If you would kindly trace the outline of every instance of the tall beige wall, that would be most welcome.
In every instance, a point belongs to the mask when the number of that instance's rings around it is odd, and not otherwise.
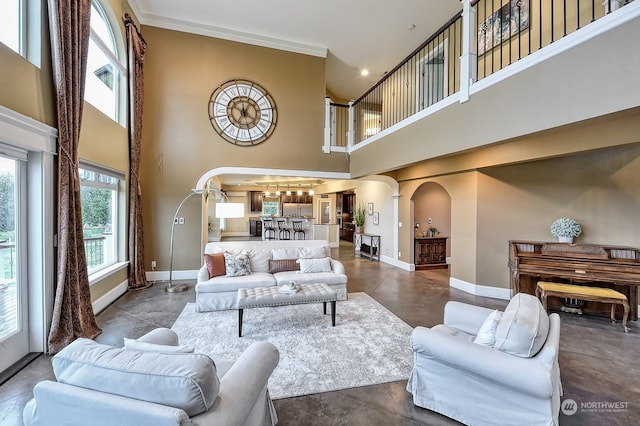
[[[169,231],[174,211],[181,200],[205,172],[220,166],[233,166],[345,172],[348,168],[348,161],[344,154],[323,154],[321,150],[323,142],[325,83],[325,59],[152,27],[142,26],[142,32],[148,44],[145,62],[145,85],[142,162],[142,180],[146,257],[147,261],[158,260],[158,270],[169,270]],[[213,91],[221,84],[232,79],[246,79],[254,81],[270,92],[278,108],[278,124],[271,138],[257,146],[239,147],[223,140],[212,128],[208,115],[208,102]],[[194,198],[187,203],[180,215],[186,223],[176,228],[174,269],[197,269],[200,265],[200,202]]]
[[[420,186],[427,182],[438,182],[451,197],[451,276],[468,283],[503,288],[509,288],[508,251],[508,240],[554,241],[554,237],[550,235],[549,226],[557,217],[571,216],[581,223],[584,232],[576,242],[640,247],[640,225],[636,219],[640,204],[640,142],[624,146],[563,157],[502,166],[489,167],[482,170],[400,182],[401,195],[418,195]],[[408,251],[412,242],[412,228],[400,232],[400,251]],[[400,203],[400,217],[408,217],[410,205]],[[412,263],[412,258],[403,256],[401,260]]]
[[[640,206],[640,143],[628,146],[577,155],[570,158],[560,158],[524,164],[493,168],[479,173],[477,284],[508,287],[507,246],[510,239],[541,241],[554,241],[554,237],[550,235],[549,226],[556,218],[566,216],[575,218],[582,225],[583,233],[575,242],[640,247],[640,225],[636,219]]]

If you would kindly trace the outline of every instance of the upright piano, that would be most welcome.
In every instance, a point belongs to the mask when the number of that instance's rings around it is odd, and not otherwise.
[[[540,280],[591,286],[611,288],[627,295],[630,307],[629,319],[638,320],[638,286],[640,286],[640,249],[630,247],[587,244],[573,244],[549,242],[509,241],[509,252],[510,285],[513,293],[521,292],[535,294],[536,283]],[[611,306],[595,302],[585,302],[580,308],[586,314],[609,316]],[[549,309],[559,309],[570,305],[569,301],[550,297],[548,303]]]

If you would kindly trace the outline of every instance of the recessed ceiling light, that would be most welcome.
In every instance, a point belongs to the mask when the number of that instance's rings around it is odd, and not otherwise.
[[[361,75],[364,76],[368,76],[369,74],[369,70],[367,69],[362,69],[361,71]]]
[[[411,24],[408,26],[408,30],[413,30],[417,27],[416,26],[415,24]]]

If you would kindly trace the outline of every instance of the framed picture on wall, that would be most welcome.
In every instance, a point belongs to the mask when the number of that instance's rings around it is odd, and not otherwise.
[[[379,223],[379,212],[374,212],[373,215],[373,223],[374,225],[378,225]]]
[[[367,212],[370,216],[371,215],[373,214],[373,210],[374,206],[373,202],[368,202],[368,205]]]

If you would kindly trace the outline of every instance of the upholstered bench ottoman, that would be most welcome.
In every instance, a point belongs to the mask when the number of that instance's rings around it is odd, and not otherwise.
[[[611,320],[615,325],[615,307],[617,303],[623,306],[623,319],[622,324],[625,332],[629,331],[627,324],[627,320],[629,312],[629,305],[626,295],[612,289],[606,288],[585,286],[551,282],[539,281],[536,287],[536,294],[540,299],[545,310],[547,309],[547,296],[553,296],[592,301],[603,303],[611,303]]]
[[[327,302],[331,302],[331,310],[332,326],[335,326],[336,303],[337,299],[337,292],[324,283],[299,284],[299,290],[295,293],[286,293],[280,292],[278,286],[261,287],[253,288],[242,288],[238,290],[237,302],[238,312],[238,335],[242,338],[242,331],[243,313],[244,309],[264,307],[273,307],[296,304],[317,303],[323,303],[323,312],[326,316],[326,306]]]

